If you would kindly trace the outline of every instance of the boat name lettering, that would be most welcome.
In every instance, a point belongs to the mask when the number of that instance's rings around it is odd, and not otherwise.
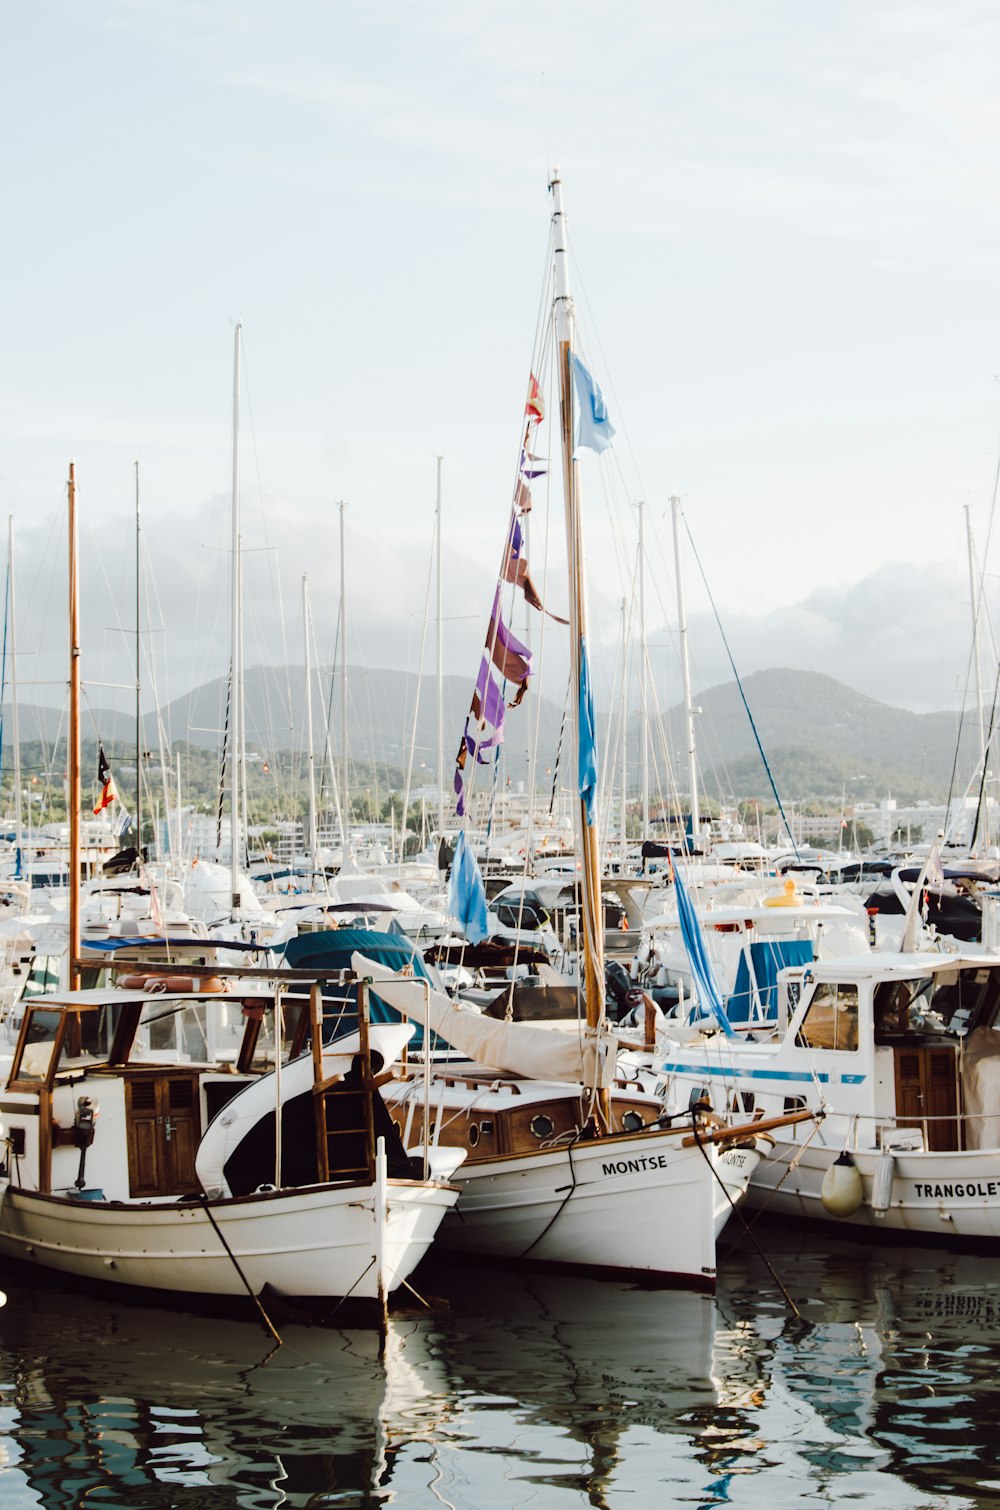
[[[1000,1192],[1000,1181],[984,1181],[952,1184],[936,1184],[916,1182],[914,1186],[917,1198],[934,1199],[950,1199],[994,1197]]]
[[[628,1173],[637,1173],[658,1168],[664,1168],[668,1167],[669,1160],[667,1155],[662,1154],[654,1156],[646,1156],[624,1160],[620,1160],[602,1164],[602,1174],[606,1176],[611,1175],[622,1175]]]

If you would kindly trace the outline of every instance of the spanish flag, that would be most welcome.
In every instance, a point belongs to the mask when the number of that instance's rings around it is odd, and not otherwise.
[[[102,746],[99,746],[99,756],[97,780],[101,788],[101,794],[93,810],[95,816],[99,815],[113,801],[117,800],[117,794],[110,766]]]

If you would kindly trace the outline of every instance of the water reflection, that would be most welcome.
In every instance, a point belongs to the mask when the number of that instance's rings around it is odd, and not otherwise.
[[[4,1365],[3,1387],[10,1441],[1,1503],[52,1506],[164,1506],[183,1505],[307,1506],[344,1493],[343,1504],[377,1503],[364,1495],[390,1477],[393,1449],[383,1425],[387,1373],[374,1333],[289,1330],[286,1345],[276,1350],[256,1325],[62,1294],[50,1284],[33,1290],[12,1288],[0,1331]],[[19,1482],[35,1493],[15,1501],[11,1487]]]
[[[772,1395],[781,1390],[800,1411],[811,1408],[818,1420],[801,1452],[818,1484],[834,1482],[857,1463],[878,1469],[877,1493],[896,1480],[918,1492],[920,1505],[997,1505],[1000,1475],[995,1469],[995,1422],[1000,1404],[1000,1278],[994,1259],[938,1249],[829,1242],[825,1252],[817,1252],[815,1236],[777,1231],[768,1234],[769,1250],[795,1297],[804,1297],[805,1328],[786,1319],[769,1327],[762,1313],[763,1268],[751,1262],[727,1264],[726,1306],[732,1318],[757,1336],[759,1365]]]
[[[424,1290],[448,1296],[448,1310],[394,1320],[383,1356],[373,1334],[284,1327],[285,1345],[276,1351],[254,1323],[223,1321],[62,1292],[54,1281],[6,1284],[11,1299],[0,1315],[0,1498],[5,1510],[34,1506],[345,1506],[608,1506],[682,1503],[694,1507],[865,1503],[932,1510],[996,1504],[1000,1491],[992,1448],[1000,1385],[1000,1281],[990,1260],[941,1252],[831,1244],[818,1253],[813,1240],[771,1231],[766,1246],[803,1314],[795,1318],[753,1255],[728,1258],[717,1298],[499,1271],[434,1268],[419,1277]]]

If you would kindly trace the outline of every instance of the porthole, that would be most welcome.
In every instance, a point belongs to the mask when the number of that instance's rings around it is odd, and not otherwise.
[[[478,1144],[480,1140],[480,1126],[474,1123],[469,1126],[468,1133],[468,1143],[470,1147],[475,1148]]]
[[[531,1120],[529,1127],[535,1138],[542,1139],[550,1137],[554,1131],[554,1121],[546,1114],[536,1114]]]
[[[625,1131],[630,1132],[635,1132],[641,1129],[645,1124],[641,1114],[634,1110],[629,1110],[622,1116],[622,1126]]]

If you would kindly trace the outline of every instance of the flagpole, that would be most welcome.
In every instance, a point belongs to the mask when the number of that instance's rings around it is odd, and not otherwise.
[[[69,989],[74,992],[80,989],[78,961],[80,952],[80,823],[81,791],[80,766],[80,669],[77,530],[75,462],[69,463],[68,496],[69,580],[69,628],[70,648],[69,691],[70,697],[68,751],[69,861]]]
[[[559,360],[560,403],[570,597],[571,688],[576,688],[577,717],[574,722],[575,764],[579,772],[581,743],[580,710],[585,688],[587,615],[584,588],[584,562],[578,465],[574,458],[574,421],[572,355],[575,330],[575,316],[568,275],[568,250],[559,173],[555,168],[550,186],[553,199],[555,306]],[[586,1015],[588,1026],[595,1027],[604,1019],[604,945],[597,829],[590,819],[582,794],[577,804],[577,832],[581,869],[581,913]]]

